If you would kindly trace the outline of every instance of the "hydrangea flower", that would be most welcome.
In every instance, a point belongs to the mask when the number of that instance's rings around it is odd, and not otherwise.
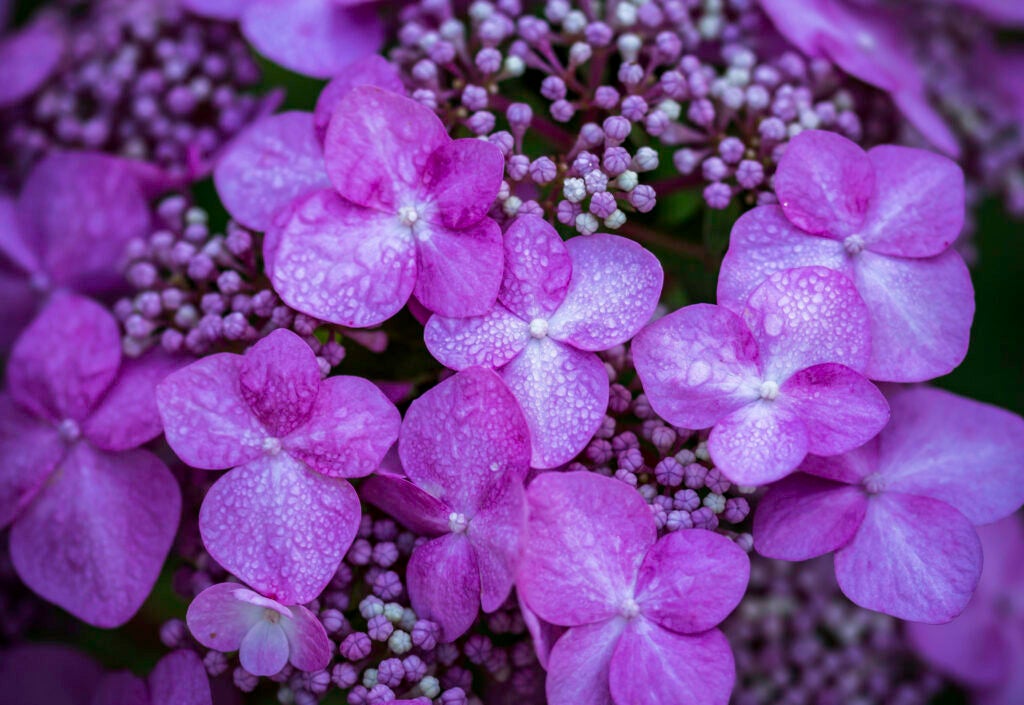
[[[127,671],[107,674],[100,681],[89,705],[213,705],[208,677],[202,662],[194,651],[179,650],[162,657],[145,680]]]
[[[854,282],[869,309],[872,351],[865,373],[871,379],[890,381],[922,381],[950,372],[966,355],[974,309],[973,290],[968,270],[959,254],[950,247],[960,231],[964,221],[964,187],[962,170],[952,161],[924,150],[888,145],[876,147],[866,153],[850,140],[830,132],[806,131],[792,140],[781,160],[774,181],[781,206],[762,206],[743,215],[732,229],[729,250],[723,262],[718,287],[718,303],[735,309],[743,305],[751,291],[771,273],[797,266],[820,265],[842,272]]]
[[[449,316],[480,315],[490,308],[497,296],[502,267],[501,230],[487,215],[502,183],[503,157],[495,145],[475,139],[450,139],[443,123],[431,110],[408,98],[377,87],[357,86],[342,99],[332,117],[324,146],[328,174],[335,190],[319,190],[299,199],[277,218],[267,234],[264,251],[270,277],[280,297],[293,308],[318,318],[351,327],[374,326],[395,314],[412,294],[430,310]]]
[[[360,520],[359,498],[346,478],[365,476],[374,470],[397,437],[400,418],[393,404],[371,383],[358,377],[338,376],[321,381],[320,369],[310,347],[295,333],[281,329],[270,334],[242,355],[225,353],[208,356],[167,377],[157,388],[157,400],[169,445],[185,463],[200,469],[234,468],[213,485],[203,502],[198,522],[203,542],[216,561],[259,592],[288,606],[314,600],[330,580],[355,536]]]
[[[596,353],[627,341],[651,318],[661,293],[664,272],[657,258],[632,240],[604,233],[562,241],[553,227],[538,216],[520,216],[508,228],[504,237],[505,266],[498,301],[485,315],[469,318],[452,318],[435,315],[427,323],[424,336],[428,351],[443,364],[457,370],[479,365],[497,369],[525,412],[532,440],[532,467],[551,468],[571,460],[590,440],[600,423],[608,404],[609,376]]]
[[[659,705],[690,703],[704,705],[727,704],[736,674],[728,641],[716,627],[739,603],[749,579],[749,561],[744,551],[722,535],[699,529],[672,533],[658,540],[653,516],[641,496],[624,483],[587,472],[543,473],[527,488],[530,516],[526,542],[516,585],[528,607],[545,621],[570,628],[556,642],[548,658],[547,698],[550,705]]]
[[[408,563],[407,583],[412,606],[419,617],[433,620],[441,626],[443,641],[454,641],[472,625],[481,605],[486,613],[498,609],[509,595],[526,520],[526,503],[523,482],[529,468],[529,430],[514,397],[496,374],[483,368],[469,368],[444,381],[412,402],[403,423],[397,451],[408,479],[391,474],[377,474],[363,485],[363,498],[393,515],[415,532],[433,538],[415,548]]]
[[[331,645],[323,625],[312,612],[302,605],[284,605],[235,583],[221,583],[207,588],[195,598],[189,607],[186,618],[189,629],[198,641],[209,648],[224,652],[238,651],[242,667],[253,675],[262,676],[276,675],[288,662],[299,670],[312,672],[324,669],[331,659]]]
[[[154,399],[154,385],[179,363],[160,353],[122,363],[119,329],[113,317],[96,302],[71,294],[58,292],[14,344],[7,370],[7,392],[0,396],[0,455],[4,460],[4,472],[0,476],[0,526],[10,525],[10,553],[15,571],[33,591],[93,626],[118,627],[134,615],[153,587],[178,527],[181,499],[177,483],[162,461],[140,446],[160,434],[161,426]]]
[[[892,420],[877,438],[846,455],[830,458],[809,457],[799,472],[770,488],[758,506],[754,520],[755,549],[767,557],[800,561],[835,551],[835,571],[840,588],[855,604],[906,620],[930,623],[948,622],[967,606],[981,573],[982,551],[974,526],[993,522],[1014,512],[1024,501],[1024,421],[1015,414],[939,390],[921,387],[891,393]]]
[[[713,462],[730,480],[743,485],[761,485],[778,479],[795,470],[808,453],[837,456],[872,439],[887,422],[890,414],[883,394],[861,374],[870,356],[868,312],[853,284],[843,275],[823,267],[800,267],[773,274],[753,292],[738,314],[721,306],[703,304],[691,305],[657,320],[638,334],[633,343],[634,363],[652,408],[671,424],[694,429],[713,427],[707,446]]]

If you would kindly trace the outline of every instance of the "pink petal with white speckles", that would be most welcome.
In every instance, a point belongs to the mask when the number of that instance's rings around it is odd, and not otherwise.
[[[318,140],[324,142],[330,121],[339,103],[351,90],[360,85],[370,85],[404,95],[405,90],[396,67],[382,56],[375,54],[357,59],[339,71],[322,90],[317,100],[314,112],[314,127]]]
[[[238,387],[249,408],[271,435],[278,437],[285,436],[309,419],[320,388],[321,375],[314,353],[307,343],[291,330],[279,329],[260,340],[245,352],[238,369]]]
[[[423,174],[424,198],[436,208],[441,223],[447,228],[463,229],[474,225],[487,215],[497,197],[504,173],[504,159],[499,148],[489,142],[470,138],[462,138],[445,144],[430,155]]]
[[[565,244],[572,262],[572,276],[566,296],[549,322],[549,333],[554,339],[566,342],[580,349],[598,351],[607,349],[627,341],[649,321],[661,295],[663,276],[661,265],[655,256],[632,240],[608,234],[595,234],[590,236],[570,238]]]
[[[288,608],[293,616],[289,619],[285,619],[280,622],[289,643],[289,662],[296,668],[302,671],[313,672],[326,668],[330,661],[332,646],[323,625],[311,611],[302,605],[294,605]]]
[[[7,394],[0,394],[0,458],[3,458],[4,470],[0,475],[0,527],[4,527],[16,518],[35,496],[60,461],[66,450],[57,430],[51,425],[30,414]]]
[[[109,387],[117,374],[121,359],[120,336],[117,323],[109,311],[90,299],[67,293],[58,293],[23,332],[13,347],[7,370],[8,391],[16,401],[39,416],[54,422],[68,418],[82,422]]]
[[[373,86],[357,86],[345,96],[336,108],[330,123],[324,145],[328,175],[339,194],[357,204],[394,213],[403,207],[417,205],[427,164],[433,152],[448,144],[451,140],[442,122],[430,109],[407,97]]]
[[[414,241],[407,228],[403,228],[395,215],[357,206],[328,190],[313,193],[296,201],[291,209],[279,218],[267,236],[264,248],[267,265],[275,290],[287,304],[308,315],[350,327],[366,327],[379,324],[397,313],[407,301],[416,281],[416,263]]]
[[[465,535],[448,534],[417,546],[413,551],[407,567],[407,587],[412,607],[420,618],[435,620],[441,627],[441,641],[452,642],[466,632],[475,620],[480,607],[480,580],[475,554]]]
[[[214,171],[214,181],[221,200],[232,217],[247,227],[264,232],[271,223],[273,215],[297,197],[307,192],[329,187],[321,145],[313,130],[313,113],[293,111],[265,117],[253,124],[233,140],[219,160]]]
[[[478,316],[487,312],[495,303],[500,286],[503,261],[501,231],[497,223],[489,218],[485,218],[478,223],[464,230],[450,230],[438,225],[424,225],[424,231],[417,231],[417,258],[418,272],[414,292],[417,299],[428,309],[443,316],[458,317]]]
[[[603,419],[607,408],[609,389],[608,376],[603,363],[595,353],[583,351],[547,338],[531,341],[523,352],[500,371],[502,378],[513,392],[529,426],[532,447],[531,468],[552,468],[568,462],[586,446]]]
[[[289,653],[289,644],[283,628],[280,623],[275,623],[261,619],[253,625],[242,640],[239,651],[239,660],[243,668],[254,675],[261,676],[271,676],[276,674],[287,664]]]
[[[28,97],[44,84],[57,68],[64,54],[66,39],[62,24],[50,16],[42,16],[37,20],[19,30],[4,37],[0,43],[0,65],[4,66],[5,81],[0,82],[0,107],[7,108]]]
[[[259,422],[242,395],[238,379],[244,359],[239,355],[223,353],[205,357],[167,376],[156,388],[156,400],[168,444],[186,464],[203,469],[222,469],[232,467],[260,457],[269,434]]]
[[[154,668],[148,679],[151,699],[151,705],[211,705],[212,701],[208,677],[203,663],[195,651],[182,649],[173,652],[163,657]]]
[[[720,306],[698,304],[683,308],[659,319],[646,327],[635,337],[632,347],[635,366],[647,397],[655,411],[669,422],[683,427],[697,429],[710,427],[734,411],[757,399],[760,380],[758,348],[750,330],[737,315]]]
[[[657,538],[653,516],[640,495],[632,488],[617,480],[587,472],[545,472],[532,481],[527,490],[530,513],[526,540],[517,578],[517,588],[524,601],[542,619],[555,624],[574,627],[616,617],[634,596],[634,586],[645,555]]]
[[[614,705],[609,687],[609,671],[614,651],[626,624],[625,620],[614,618],[594,624],[588,624],[571,628],[560,637],[551,650],[546,681],[546,694],[549,705],[578,705],[583,702],[589,705]]]
[[[517,217],[506,229],[503,238],[504,260],[504,273],[498,299],[510,310],[525,320],[541,317],[546,318],[553,314],[565,298],[572,274],[572,261],[564,243],[554,227],[538,216],[529,215]]]
[[[200,511],[199,526],[204,544],[217,562],[258,591],[284,604],[300,604],[315,599],[329,582],[356,535],[361,514],[358,496],[347,480],[323,477],[283,452],[262,457],[235,469],[220,478],[207,493]]]
[[[433,537],[449,532],[449,517],[450,511],[446,505],[411,482],[403,477],[381,474],[377,474],[367,479],[360,487],[360,495],[363,500],[385,511],[406,527],[420,535]]]
[[[481,604],[485,612],[491,612],[499,608],[508,597],[514,582],[516,570],[527,523],[527,508],[525,491],[521,483],[509,483],[501,493],[491,498],[487,506],[481,509],[469,522],[467,536],[474,550],[481,581]]]
[[[230,652],[238,650],[242,640],[254,624],[264,618],[264,608],[245,599],[240,599],[240,594],[253,592],[238,583],[220,583],[207,588],[197,595],[189,606],[186,615],[186,623],[194,638],[204,646],[224,652]]]
[[[781,399],[776,401],[756,401],[734,412],[716,424],[708,440],[708,448],[715,465],[735,484],[759,486],[780,479],[796,469],[808,452],[808,433],[802,420]]]
[[[961,613],[968,603],[978,583],[982,566],[981,544],[969,520],[950,505],[934,499],[892,492],[887,492],[870,498],[865,518],[853,540],[835,554],[836,577],[844,594],[859,606],[878,611],[905,620],[932,623],[948,622]]]
[[[838,363],[862,372],[870,357],[869,313],[852,281],[842,274],[821,266],[789,269],[772,275],[752,292],[741,314],[757,341],[765,377],[780,383],[798,370],[822,363]]]
[[[10,538],[11,559],[19,576],[35,592],[91,625],[108,628],[122,625],[135,614],[152,589],[177,530],[181,505],[178,483],[162,461],[148,451],[136,450],[106,454],[81,441],[70,450],[55,472],[55,480],[47,485],[12,526]]]
[[[308,421],[293,431],[283,442],[283,447],[292,455],[322,474],[334,477],[361,477],[369,474],[378,468],[388,450],[398,437],[401,420],[398,410],[377,386],[363,378],[348,376],[335,376],[322,381]]]
[[[496,304],[491,310],[481,316],[466,318],[451,318],[435,315],[428,320],[424,330],[424,338],[427,348],[436,359],[447,367],[458,370],[474,366],[498,368],[506,364],[520,354],[530,340],[530,331],[527,323],[500,304]]]
[[[529,460],[529,432],[524,418],[511,392],[494,372],[480,368],[469,368],[442,382],[411,403],[403,422],[399,442],[399,454],[405,471],[413,482],[448,505],[451,509],[470,518],[509,483],[521,483],[526,476]]]
[[[869,502],[863,488],[797,472],[772,485],[759,503],[754,518],[753,533],[756,550],[762,555],[781,560],[802,561],[835,551],[848,544],[862,523]]]

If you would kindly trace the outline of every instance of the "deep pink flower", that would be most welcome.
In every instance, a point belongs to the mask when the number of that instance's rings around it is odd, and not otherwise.
[[[127,671],[107,674],[100,681],[89,705],[212,705],[212,699],[208,677],[203,664],[196,652],[188,650],[179,650],[166,655],[159,661],[145,680]]]
[[[840,271],[852,280],[866,303],[870,316],[872,355],[865,372],[868,378],[889,381],[921,381],[945,374],[958,365],[966,354],[974,311],[973,288],[964,260],[950,247],[962,228],[964,216],[964,184],[962,170],[948,159],[923,150],[894,146],[878,146],[866,153],[847,138],[825,131],[806,131],[792,140],[779,164],[774,183],[781,206],[758,207],[739,218],[732,231],[729,250],[723,262],[718,287],[718,303],[733,309],[742,306],[751,291],[774,271],[814,264]]]
[[[526,505],[523,481],[529,468],[529,432],[525,420],[511,392],[494,372],[480,368],[469,368],[437,385],[412,403],[403,422],[398,452],[408,480],[392,474],[376,474],[363,485],[363,498],[385,510],[416,532],[434,538],[414,549],[407,570],[409,597],[418,617],[436,621],[442,627],[442,640],[453,641],[471,627],[481,605],[486,613],[498,609],[509,595],[526,520]]]
[[[888,408],[882,393],[860,373],[869,359],[871,341],[866,307],[851,282],[839,273],[823,267],[802,267],[776,273],[754,290],[738,314],[723,307],[704,304],[688,306],[652,323],[637,335],[633,344],[634,363],[651,406],[661,417],[680,427],[698,429],[713,427],[707,446],[714,462],[726,477],[740,485],[761,485],[778,479],[794,471],[808,453],[830,456],[846,452],[873,438],[889,420]]]
[[[876,439],[845,455],[832,458],[809,457],[799,472],[772,487],[759,504],[754,521],[755,548],[765,556],[787,560],[803,560],[835,551],[835,572],[842,591],[857,605],[916,622],[941,623],[953,619],[965,608],[977,584],[982,565],[981,546],[973,526],[993,522],[1014,512],[1024,501],[1024,420],[1014,414],[940,390],[920,387],[890,393],[892,420]]]
[[[9,361],[7,394],[0,395],[0,456],[5,460],[0,479],[0,527],[11,523],[10,550],[15,571],[32,590],[96,627],[117,627],[131,618],[148,596],[173,540],[179,520],[180,494],[176,481],[162,461],[139,446],[160,434],[161,426],[154,399],[154,385],[180,363],[158,352],[122,363],[119,327],[113,317],[97,303],[75,295],[57,293],[15,344]]]
[[[749,578],[749,561],[743,550],[721,535],[698,529],[675,532],[658,540],[654,519],[642,497],[625,483],[588,472],[551,473],[539,475],[528,488],[530,515],[527,538],[516,584],[524,601],[542,620],[570,628],[555,643],[548,660],[547,695],[550,705],[660,705],[690,703],[705,705],[728,703],[736,672],[729,644],[715,627],[738,605]]]
[[[317,671],[325,668],[330,660],[332,647],[323,624],[303,605],[285,605],[261,595],[236,583],[221,583],[208,588],[198,595],[189,606],[186,619],[189,628],[196,640],[209,648],[224,652],[239,651],[239,659],[243,668],[257,677],[276,675],[288,662],[301,671]]]
[[[204,543],[215,560],[261,593],[285,604],[301,604],[316,598],[331,578],[357,532],[360,516],[359,499],[346,478],[364,476],[374,471],[399,433],[400,414],[373,383],[357,377],[337,376],[321,381],[319,367],[310,347],[294,333],[281,329],[270,334],[242,355],[225,353],[206,357],[167,377],[157,388],[157,399],[169,444],[184,462],[201,469],[235,468],[215,482],[203,501],[198,523]]]
[[[276,218],[265,239],[264,254],[274,287],[283,300],[294,308],[315,317],[351,327],[373,326],[396,314],[412,294],[430,310],[449,316],[479,315],[489,309],[497,296],[502,266],[500,226],[487,215],[497,195],[503,176],[503,156],[495,145],[475,139],[452,140],[440,119],[429,109],[411,99],[377,87],[357,86],[343,98],[335,110],[324,145],[328,175],[336,190],[320,190],[304,196]]]
[[[504,237],[505,265],[499,299],[487,314],[471,318],[431,317],[425,329],[425,345],[441,363],[456,370],[478,365],[496,368],[515,395],[531,429],[533,467],[551,468],[571,460],[591,439],[607,409],[609,384],[607,373],[597,353],[627,341],[650,319],[661,293],[663,274],[657,258],[635,242],[615,235],[597,234],[572,238],[564,243],[552,226],[537,216],[524,216],[511,223]]]

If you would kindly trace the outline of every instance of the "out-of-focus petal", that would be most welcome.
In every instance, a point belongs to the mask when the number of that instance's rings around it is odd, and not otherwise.
[[[506,364],[520,354],[530,340],[530,331],[527,323],[500,304],[496,304],[491,310],[481,316],[466,318],[451,318],[435,315],[428,320],[424,330],[424,340],[429,351],[439,362],[452,369],[460,370],[473,366],[482,366],[490,368],[498,368]]]
[[[33,644],[25,643],[0,652],[0,683],[4,683],[4,693],[20,705],[91,705],[91,698],[102,676],[101,666],[86,655],[67,646],[51,644]]]
[[[412,606],[418,617],[435,621],[441,628],[441,640],[447,642],[453,641],[468,630],[476,618],[480,604],[480,579],[475,554],[465,535],[448,534],[415,547],[407,566],[407,587]]]
[[[4,527],[16,518],[35,496],[62,458],[66,450],[57,430],[51,425],[33,416],[6,394],[0,394],[0,456],[3,460],[3,471],[0,475],[0,527]]]
[[[194,651],[181,649],[168,654],[158,662],[148,679],[151,705],[211,705],[212,701],[208,677],[202,661]]]
[[[182,0],[183,6],[190,11],[201,16],[224,20],[237,20],[251,0]]]
[[[44,84],[57,68],[65,51],[66,37],[62,25],[49,17],[41,17],[22,29],[0,40],[0,63],[4,68],[4,81],[0,82],[0,108],[11,106],[28,97]]]
[[[405,91],[396,66],[382,56],[374,54],[355,60],[339,71],[322,90],[317,100],[314,112],[314,128],[317,138],[321,143],[325,139],[330,121],[338,104],[352,89],[360,85],[369,85],[404,95]]]
[[[500,226],[488,217],[463,230],[450,230],[438,225],[424,224],[423,230],[416,230],[418,271],[414,293],[419,302],[439,315],[463,317],[482,315],[494,305],[500,287],[503,256]]]

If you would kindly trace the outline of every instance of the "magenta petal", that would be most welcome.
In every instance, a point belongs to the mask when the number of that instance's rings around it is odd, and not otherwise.
[[[423,176],[432,153],[451,141],[443,124],[432,110],[413,100],[393,92],[370,86],[357,86],[338,104],[330,123],[324,145],[328,175],[339,194],[357,204],[395,214],[403,207],[413,205],[421,190]]]
[[[479,610],[480,600],[480,580],[475,554],[465,536],[457,534],[448,534],[417,546],[413,551],[407,567],[407,587],[412,607],[420,618],[434,620],[441,628],[441,641],[452,642],[466,632],[475,620]]]
[[[626,622],[618,617],[601,622],[574,627],[563,634],[555,644],[550,653],[546,686],[547,701],[549,705],[614,705],[609,686],[609,672],[614,654]]]
[[[525,624],[531,638],[538,661],[542,668],[548,670],[550,654],[555,642],[565,633],[566,629],[542,620],[526,605],[521,596],[517,593],[517,602]]]
[[[191,12],[201,16],[224,20],[237,20],[241,15],[245,7],[249,4],[249,0],[181,0],[183,6]]]
[[[22,330],[29,324],[35,315],[40,302],[40,295],[32,286],[30,281],[21,270],[7,265],[0,256],[0,301],[4,301],[4,315],[0,320],[0,352],[6,353]]]
[[[796,469],[808,452],[808,433],[804,423],[790,406],[770,401],[757,401],[734,412],[716,424],[708,440],[708,449],[715,464],[730,480],[737,484],[758,486],[780,479]]]
[[[239,660],[243,668],[254,675],[261,676],[271,676],[276,674],[286,665],[289,655],[289,644],[282,624],[259,619],[250,629],[242,640],[239,651]]]
[[[178,650],[167,655],[158,662],[148,679],[151,699],[151,705],[211,705],[212,701],[209,682],[203,663],[195,651],[187,650]]]
[[[0,527],[4,527],[16,518],[35,496],[62,458],[66,449],[56,429],[28,413],[7,394],[0,394],[0,456],[3,460],[3,470],[0,474]]]
[[[696,705],[727,705],[735,680],[735,665],[729,643],[718,629],[686,636],[673,633],[643,618],[632,620],[621,637],[611,659],[610,688],[616,704],[643,705],[680,705],[684,703]]]
[[[839,483],[798,472],[772,485],[759,503],[754,518],[753,533],[756,550],[766,557],[792,561],[801,561],[835,551],[849,543],[863,521],[868,503],[864,488]]]
[[[668,422],[687,428],[706,428],[758,398],[760,380],[759,355],[755,340],[739,316],[720,306],[696,304],[667,315],[644,328],[633,341],[632,348],[635,366],[645,392],[654,410]]]
[[[328,78],[337,73],[354,59],[378,52],[383,43],[383,26],[374,8],[345,8],[330,0],[251,0],[241,15],[241,28],[244,35],[260,53],[291,71],[316,78]]]
[[[498,299],[510,310],[527,321],[539,317],[545,318],[553,314],[564,299],[572,276],[572,262],[565,244],[554,227],[538,216],[518,216],[506,229],[503,237],[504,259],[504,272]]]
[[[323,625],[311,611],[302,605],[294,605],[289,608],[292,615],[291,619],[285,619],[280,622],[289,643],[289,661],[296,668],[302,671],[313,672],[326,668],[330,661],[332,646]]]
[[[844,594],[861,607],[878,611],[904,620],[931,623],[948,622],[961,613],[968,604],[980,577],[982,565],[982,549],[977,534],[967,518],[948,504],[934,499],[897,493],[884,493],[871,498],[864,521],[852,541],[835,554],[836,577]]]
[[[370,477],[360,487],[360,495],[363,500],[387,512],[406,527],[418,534],[430,537],[449,532],[449,517],[450,511],[442,502],[402,477],[379,474]]]
[[[204,544],[214,559],[232,573],[263,594],[285,604],[301,604],[315,599],[328,583],[355,537],[361,513],[358,496],[347,480],[323,477],[282,452],[273,456],[265,456],[233,470],[221,477],[207,493],[200,511],[199,526]]]
[[[845,366],[831,363],[813,366],[797,372],[782,385],[779,394],[785,396],[790,407],[806,426],[809,453],[826,456],[844,453],[865,443],[878,434],[886,425],[890,417],[889,406],[883,394],[861,374]]]
[[[121,360],[120,334],[114,317],[96,302],[73,294],[58,293],[25,330],[13,347],[7,370],[9,392],[16,401],[36,414],[55,422],[68,418],[77,421],[84,420],[116,376]]]
[[[255,416],[272,436],[279,437],[286,435],[308,420],[319,391],[321,376],[315,355],[307,343],[290,330],[279,329],[260,340],[245,352],[238,369],[239,390]]]
[[[65,50],[66,39],[62,26],[51,17],[42,17],[20,30],[0,39],[0,66],[4,67],[4,81],[0,82],[0,108],[11,106],[28,97],[46,82],[59,65]]]
[[[418,273],[414,292],[417,299],[427,308],[440,315],[461,317],[482,315],[494,305],[500,287],[503,257],[501,231],[497,223],[489,218],[485,218],[475,225],[463,230],[449,230],[437,225],[424,225],[424,231],[416,231]]]
[[[495,203],[504,173],[504,158],[500,150],[489,142],[476,139],[465,138],[452,141],[442,146],[430,155],[423,175],[424,197],[436,210],[442,224],[451,229],[463,229],[474,225],[484,218]]]
[[[314,127],[317,138],[320,142],[324,142],[330,121],[338,104],[355,87],[361,85],[370,85],[404,95],[405,90],[396,67],[382,56],[373,54],[362,58],[357,59],[340,70],[323,89],[318,97],[314,111]]]
[[[871,316],[872,354],[865,374],[871,379],[903,382],[922,381],[946,374],[958,365],[966,354],[974,311],[974,294],[969,273],[960,255],[952,249],[929,259],[906,259],[883,256],[865,250],[855,258],[855,279],[858,289],[868,306]]]
[[[514,582],[516,569],[527,524],[527,510],[525,490],[520,483],[509,483],[503,492],[493,497],[487,506],[477,513],[470,522],[466,534],[474,550],[481,581],[481,603],[484,612],[491,612],[499,608],[508,597]]]
[[[531,340],[523,352],[501,370],[502,377],[513,393],[528,423],[532,445],[531,466],[537,468],[552,468],[570,461],[587,445],[603,419],[607,408],[609,389],[608,376],[603,363],[596,353],[581,351],[550,339]]]
[[[165,465],[148,451],[134,450],[113,454],[91,448],[86,442],[77,443],[58,467],[55,482],[49,483],[12,527],[10,541],[11,559],[20,577],[36,593],[88,623],[100,627],[119,627],[135,614],[152,589],[177,530],[181,504],[179,486]]]
[[[260,231],[267,230],[275,213],[299,196],[310,191],[329,187],[321,145],[314,132],[312,113],[293,111],[265,117],[253,124],[234,139],[220,158],[214,171],[214,180],[218,194],[231,216],[245,226]]]
[[[517,578],[517,588],[528,606],[541,618],[554,624],[569,626],[583,625],[616,616],[634,595],[634,585],[644,556],[656,539],[656,529],[651,512],[642,498],[633,488],[615,479],[581,471],[543,473],[533,480],[527,490],[530,513],[527,536]],[[606,539],[611,536],[617,537],[613,543]]]
[[[32,644],[26,643],[0,651],[0,681],[3,685],[5,696],[12,697],[17,705],[91,705],[91,698],[103,676],[101,666],[86,655],[70,647],[51,644]]]
[[[13,267],[24,273],[34,273],[40,269],[40,242],[27,236],[24,230],[19,223],[16,203],[14,199],[4,193],[0,193],[0,263],[5,257]]]
[[[781,206],[790,222],[808,233],[826,235],[840,239],[857,232],[862,223],[875,187],[874,167],[863,150],[852,141],[834,132],[815,130],[807,130],[799,134],[790,141],[780,161],[774,180],[775,189]]]
[[[126,671],[105,674],[101,679],[93,694],[90,705],[151,705],[149,694],[146,684],[142,679]]]
[[[237,583],[219,583],[203,590],[189,605],[186,615],[186,623],[194,638],[202,645],[223,652],[237,651],[243,639],[252,627],[263,618],[264,608],[240,597],[241,593],[253,593]]]
[[[414,240],[395,215],[358,207],[329,190],[315,192],[297,200],[289,210],[280,216],[267,236],[264,249],[269,273],[275,290],[287,304],[311,316],[351,327],[375,326],[397,313],[406,302],[415,285],[416,267]]]
[[[378,468],[388,450],[398,437],[401,420],[398,410],[376,385],[360,377],[336,376],[323,381],[308,421],[283,440],[283,446],[292,456],[301,460],[319,473],[333,477],[360,477],[370,474]]]
[[[503,366],[520,354],[530,340],[529,327],[527,323],[500,304],[496,304],[491,310],[483,315],[469,318],[448,318],[436,315],[430,317],[424,329],[424,339],[428,350],[440,362],[451,369],[460,370],[473,366],[496,368]]]
[[[932,667],[960,683],[976,688],[999,686],[1009,681],[1011,670],[1015,667],[1013,645],[1005,633],[1005,627],[996,611],[978,599],[977,594],[961,615],[949,623],[937,625],[910,622],[905,627],[905,633],[914,651]]]
[[[238,379],[243,362],[243,356],[225,353],[205,357],[167,376],[156,388],[156,399],[168,444],[183,461],[193,467],[205,469],[221,469],[236,466],[259,457],[264,449],[264,442],[269,436],[242,396]]]
[[[573,237],[565,244],[572,261],[572,275],[567,295],[549,322],[549,335],[583,350],[601,351],[625,342],[649,321],[661,295],[663,276],[661,265],[655,256],[632,240],[608,234],[596,234],[584,237]]]
[[[870,475],[876,472],[879,468],[879,437],[876,437],[863,445],[840,456],[824,457],[809,454],[800,467],[800,471],[819,477],[849,484],[860,484]]]

